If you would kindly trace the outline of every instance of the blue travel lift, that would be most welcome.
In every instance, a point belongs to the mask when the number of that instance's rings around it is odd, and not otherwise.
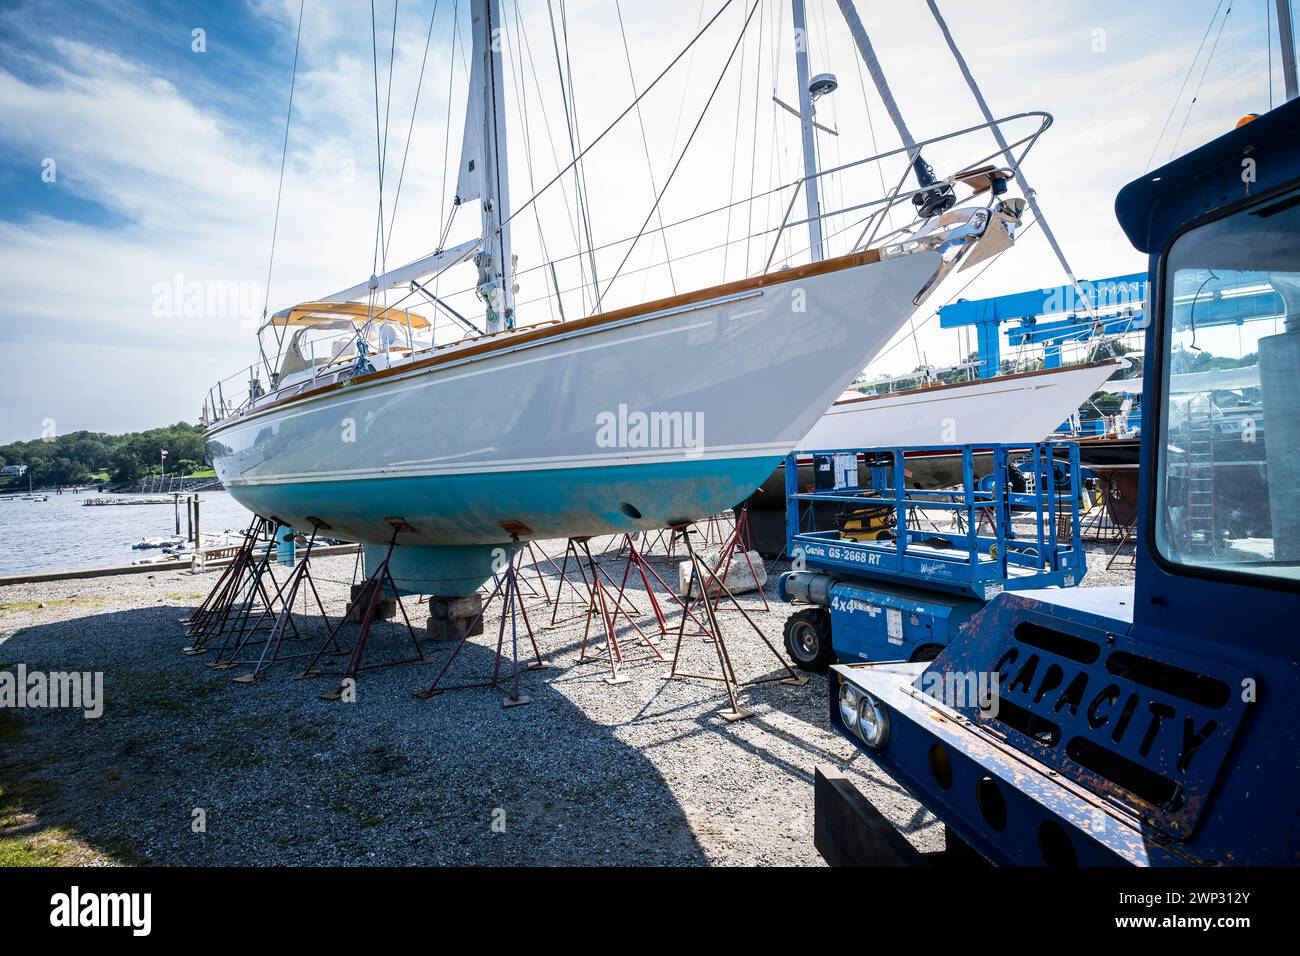
[[[1077,444],[1044,442],[1028,446],[916,446],[812,452],[817,489],[799,491],[797,455],[786,459],[787,549],[795,569],[779,578],[781,599],[813,606],[790,616],[785,628],[786,645],[798,667],[822,671],[833,660],[931,660],[987,601],[1002,591],[1077,584],[1087,568],[1079,534],[1080,473]],[[907,487],[907,460],[934,454],[960,456],[964,480],[957,490],[926,490]],[[992,455],[993,469],[981,478],[975,478],[976,456]]]
[[[944,824],[947,860],[1014,865],[1293,865],[1300,861],[1300,573],[1300,417],[1295,414],[1300,388],[1300,227],[1300,100],[1293,100],[1124,187],[1117,199],[1117,215],[1130,241],[1148,256],[1152,295],[1146,352],[1135,584],[1127,587],[1002,591],[931,662],[881,661],[833,666],[827,704],[833,725]],[[1164,288],[1166,255],[1186,249],[1178,264],[1264,274],[1283,299],[1273,333],[1259,339],[1258,358],[1268,422],[1266,445],[1272,556],[1190,561],[1169,544],[1179,519],[1169,486],[1178,480],[1162,467],[1162,424],[1174,406],[1167,384],[1172,295]],[[846,778],[819,766],[815,776],[815,844],[832,864],[928,863]],[[1235,230],[1233,241],[1205,237]],[[996,675],[997,694],[981,693]]]

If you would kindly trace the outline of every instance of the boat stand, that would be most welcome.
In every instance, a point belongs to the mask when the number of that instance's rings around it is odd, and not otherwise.
[[[549,606],[553,603],[541,565],[543,558],[558,574],[560,569],[543,549],[530,540],[525,543],[524,552],[521,552],[519,570],[517,575],[519,584],[526,588],[530,597],[541,596],[541,604]],[[532,570],[532,576],[536,581],[535,585],[525,572],[524,561],[525,552],[528,560],[528,565]]]
[[[266,548],[252,565],[250,574],[253,587],[248,585],[243,593],[247,596],[238,603],[233,615],[234,625],[225,635],[213,661],[206,663],[207,667],[215,670],[228,669],[238,666],[240,651],[251,642],[256,634],[273,630],[274,622],[285,609],[283,603],[284,585],[277,581],[273,569],[277,551],[279,530],[285,524],[273,516],[269,521],[270,540]],[[296,639],[300,636],[295,623],[290,616],[288,623]],[[273,591],[268,591],[266,585],[268,580]],[[269,635],[262,643],[269,641]],[[260,596],[260,604],[255,600]]]
[[[752,536],[749,529],[747,508],[743,508],[736,517],[734,525],[724,544],[717,564],[711,569],[699,600],[703,601],[708,600],[709,590],[716,585],[718,590],[711,600],[715,611],[722,609],[722,584],[730,570],[738,553],[747,566],[751,576],[757,585],[758,579],[754,563],[750,557],[752,546]],[[759,585],[757,592],[762,602],[764,612],[770,612],[771,608],[765,594],[764,587]],[[687,540],[688,551],[694,552]]]
[[[509,562],[478,614],[466,629],[430,686],[414,694],[415,699],[424,700],[451,690],[482,688],[504,690],[506,695],[502,700],[502,708],[527,705],[532,699],[520,693],[520,679],[523,671],[543,669],[549,666],[541,656],[531,624],[528,619],[524,600],[519,591],[521,554],[517,532],[513,532]],[[443,686],[441,682],[473,632],[477,630],[491,603],[498,595],[502,595],[502,607],[492,671],[489,680]],[[519,620],[533,649],[534,660],[521,668],[519,660]],[[510,673],[503,680],[502,671],[507,616],[510,622],[511,662]]]
[[[1134,509],[1127,521],[1116,520],[1110,503],[1116,491],[1113,479],[1106,477],[1100,496],[1080,521],[1080,536],[1085,539],[1115,546],[1110,553],[1105,567],[1109,571],[1119,559],[1125,548],[1132,544],[1135,535],[1138,509]],[[1134,566],[1136,558],[1136,546],[1128,557],[1129,567]]]
[[[594,612],[594,600],[593,583],[600,575],[604,575],[610,586],[614,582],[593,558],[588,545],[591,536],[568,538],[559,570],[559,579],[550,622],[545,626],[549,629],[576,619],[580,613],[586,613],[590,617]],[[562,602],[571,607],[580,607],[584,610],[562,619],[557,619]],[[581,591],[568,574],[570,555],[578,572],[583,586]],[[627,613],[639,615],[639,611],[632,603],[630,598],[619,598]],[[566,583],[576,597],[566,603],[561,600]],[[587,561],[587,567],[582,566],[584,553]],[[554,561],[548,557],[548,561],[554,566]]]
[[[232,634],[242,641],[252,613],[274,608],[274,601],[264,585],[267,578],[278,588],[270,566],[270,558],[274,552],[275,534],[280,524],[276,519],[266,519],[259,516],[254,518],[237,553],[200,608],[187,622],[187,634],[196,640],[182,650],[186,655],[194,656],[206,653],[208,640],[224,635],[222,646],[218,652],[218,662],[227,650]],[[255,554],[258,544],[265,539],[267,548],[260,558]]]
[[[320,695],[321,699],[335,701],[342,699],[347,691],[349,682],[355,686],[356,677],[360,671],[398,665],[432,663],[421,651],[418,637],[410,622],[390,568],[391,557],[399,533],[415,531],[405,520],[399,517],[390,517],[384,520],[394,529],[384,558],[362,584],[357,601],[364,602],[364,610],[348,661],[341,672],[318,671],[317,666],[322,656],[332,647],[337,647],[336,635],[348,619],[345,615],[330,630],[325,641],[304,670],[297,675],[297,679],[321,676],[340,676],[339,687]],[[409,636],[413,652],[411,657],[391,661],[362,665],[362,660],[380,601],[386,588],[391,590]]]
[[[192,636],[199,633],[207,621],[215,615],[217,606],[226,594],[232,578],[236,576],[242,555],[247,551],[251,551],[251,542],[261,519],[255,517],[244,533],[244,538],[223,571],[198,608],[187,618],[181,619],[180,623],[186,625],[188,634]]]
[[[797,673],[748,614],[722,580],[718,578],[717,585],[781,664],[786,673],[784,677],[768,677],[742,682],[737,678],[715,611],[714,601],[706,599],[703,603],[719,665],[719,675],[686,672],[678,669],[684,634],[685,614],[680,620],[671,668],[664,679],[686,678],[723,682],[726,689],[730,706],[718,714],[730,723],[752,716],[752,711],[741,707],[737,697],[738,690],[742,687],[774,682],[790,686],[802,686],[808,682],[808,678]],[[704,582],[706,578],[703,565],[692,545],[689,526],[682,526],[681,538],[685,543],[692,568],[685,599],[690,605],[696,581]]]
[[[644,553],[637,545],[633,534],[628,533],[618,553],[624,556],[624,569],[615,603],[619,602],[627,586],[631,573],[635,569],[640,577],[644,587],[661,636],[665,638],[669,637],[668,625],[654,588],[651,584],[651,577],[685,615],[689,615],[697,630],[695,633],[702,635],[708,634],[707,626],[692,611],[663,579],[652,566]]]
[[[701,546],[708,547],[715,543],[723,545],[734,531],[735,512],[727,511],[684,525],[679,524],[657,530],[653,539],[642,550],[645,555],[653,555],[657,547],[664,546],[664,557],[671,559],[677,555],[677,544],[683,540],[683,532],[686,527],[693,528],[696,533],[701,534]],[[728,522],[733,522],[732,530],[726,529]]]
[[[625,569],[623,584],[616,597],[611,597],[601,575],[602,571],[592,557],[587,538],[576,539],[587,559],[592,570],[587,618],[581,643],[578,664],[603,659],[609,663],[610,676],[604,681],[612,686],[629,682],[631,679],[620,673],[622,664],[652,659],[662,662],[667,661],[656,645],[658,639],[648,636],[629,612],[623,601],[626,582],[631,565]],[[637,633],[638,639],[651,653],[637,658],[626,658],[618,640],[618,617],[620,612]],[[598,612],[605,634],[605,644],[590,646],[594,653],[589,655],[588,648],[593,618]],[[647,591],[661,626],[664,618],[647,583]]]
[[[281,609],[265,642],[251,672],[231,678],[235,683],[250,684],[255,682],[273,665],[281,660],[289,660],[306,656],[311,652],[282,656],[281,652],[286,631],[293,626],[292,608],[304,581],[308,587],[327,630],[333,631],[310,569],[311,554],[318,532],[331,529],[329,525],[317,518],[309,516],[307,520],[312,524],[313,528],[300,561],[275,595],[281,600]],[[342,654],[342,648],[334,641],[331,653]],[[297,640],[300,636],[294,626],[294,636]],[[304,593],[304,609],[307,600]]]

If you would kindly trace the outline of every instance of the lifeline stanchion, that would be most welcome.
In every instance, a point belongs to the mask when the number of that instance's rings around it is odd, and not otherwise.
[[[611,599],[599,572],[599,567],[592,558],[587,539],[583,538],[579,541],[592,569],[591,598],[579,654],[578,663],[597,660],[604,656],[610,666],[610,676],[604,679],[610,686],[629,682],[630,678],[622,675],[620,669],[623,664],[639,660],[655,659],[662,662],[666,660],[657,647],[655,640],[647,635],[621,602],[624,591],[620,590],[617,598]],[[618,616],[620,612],[638,634],[638,639],[651,651],[649,655],[634,659],[625,657],[618,639]],[[594,648],[598,653],[588,657],[587,650],[593,617],[599,613],[606,638],[606,644]],[[651,593],[652,605],[655,599]]]
[[[398,535],[403,532],[413,532],[414,528],[401,517],[389,517],[384,520],[393,530],[384,558],[364,581],[355,602],[365,602],[359,629],[346,665],[341,672],[317,671],[316,666],[329,647],[337,645],[335,637],[347,619],[346,615],[330,630],[326,639],[303,672],[297,675],[298,679],[321,676],[340,676],[340,684],[335,690],[321,693],[321,699],[335,701],[342,699],[347,690],[347,681],[354,681],[359,671],[406,664],[432,663],[421,651],[418,638],[409,620],[397,586],[390,569],[390,562]],[[385,587],[390,589],[403,619],[414,652],[413,657],[362,666],[361,662]]]
[[[733,722],[751,716],[752,712],[740,706],[736,693],[741,687],[773,682],[777,682],[790,686],[801,686],[807,683],[808,678],[798,674],[785,659],[744,609],[722,580],[717,580],[717,584],[780,663],[787,673],[787,677],[770,677],[741,682],[737,678],[724,637],[716,616],[713,601],[705,599],[703,605],[712,635],[712,640],[718,659],[720,675],[693,673],[678,670],[684,634],[685,615],[680,619],[671,670],[665,675],[665,679],[686,678],[724,682],[731,707],[718,712],[726,721]],[[703,565],[691,543],[689,526],[682,526],[682,535],[693,570],[688,582],[686,599],[689,604],[697,580],[706,581]]]
[[[282,595],[276,592],[281,601],[281,609],[252,671],[232,678],[235,683],[252,684],[267,670],[280,660],[288,660],[307,655],[305,653],[281,657],[281,651],[285,634],[292,624],[292,608],[303,582],[307,584],[326,628],[332,632],[331,625],[310,570],[311,555],[318,532],[330,529],[330,525],[315,517],[310,516],[306,519],[312,524],[312,531],[300,562],[281,586]],[[342,653],[341,647],[333,640],[333,653]]]
[[[530,697],[520,694],[520,678],[523,670],[543,669],[548,666],[541,656],[532,627],[527,617],[526,606],[519,592],[519,534],[528,531],[521,527],[511,527],[511,546],[508,564],[475,618],[469,624],[431,685],[413,695],[417,699],[424,700],[451,690],[478,688],[505,689],[506,696],[502,700],[502,707],[518,706],[530,703]],[[477,631],[487,609],[499,593],[502,597],[502,608],[491,677],[485,681],[442,686],[442,681],[473,632]],[[519,619],[523,624],[523,628],[533,649],[534,661],[522,668],[519,661]],[[511,660],[511,672],[504,682],[501,678],[507,616],[510,622]]]

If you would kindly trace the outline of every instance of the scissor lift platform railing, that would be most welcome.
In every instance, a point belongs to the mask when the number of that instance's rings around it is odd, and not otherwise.
[[[1001,591],[1075,585],[1087,567],[1080,534],[1078,445],[1070,442],[1042,442],[1029,445],[899,446],[792,453],[786,460],[787,530],[789,554],[808,568],[843,577],[890,581],[987,599]],[[852,541],[835,528],[819,527],[817,503],[838,504],[845,508],[891,508],[894,514],[893,540]],[[854,474],[869,473],[868,487],[855,485],[832,490],[798,491],[797,458],[810,455],[816,460],[854,455]],[[957,489],[906,488],[908,457],[935,454],[961,455],[962,483]],[[975,457],[993,454],[993,470],[980,480],[975,477]],[[942,513],[961,515],[956,530],[941,530],[932,519]],[[1013,470],[1024,479],[1025,491],[1014,490]]]

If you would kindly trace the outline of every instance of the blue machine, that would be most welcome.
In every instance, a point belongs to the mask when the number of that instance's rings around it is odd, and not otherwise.
[[[1079,532],[1080,471],[1077,444],[1044,442],[1028,446],[940,446],[855,449],[813,452],[819,489],[799,491],[797,455],[786,460],[787,549],[795,569],[781,576],[778,592],[784,601],[813,605],[790,616],[785,629],[786,647],[800,668],[821,671],[833,660],[931,660],[990,598],[1006,590],[1076,585],[1087,569]],[[907,487],[908,457],[937,454],[960,456],[964,481],[958,490],[927,490]],[[993,455],[993,470],[976,480],[975,455]]]
[[[1097,333],[1118,334],[1141,331],[1147,326],[1142,304],[1146,296],[1145,274],[1132,274],[1079,283],[1087,298],[1086,304],[1072,284],[1050,289],[1036,289],[977,300],[960,299],[938,309],[941,329],[974,326],[980,360],[979,375],[984,379],[1001,374],[1000,332],[1002,324],[1017,323],[1008,329],[1009,345],[1040,344],[1044,346],[1044,367],[1060,368],[1062,343],[1087,340]]]
[[[1135,586],[999,593],[933,662],[846,664],[833,667],[829,705],[832,723],[944,823],[951,852],[1008,865],[1295,865],[1300,857],[1300,419],[1300,100],[1294,100],[1124,187],[1116,211],[1128,239],[1150,260]],[[847,781],[819,769],[816,782],[816,843],[831,862],[916,862],[915,852]],[[1245,388],[1188,390],[1178,372],[1193,356],[1246,382]],[[1259,433],[1221,435],[1213,427],[1230,402]],[[1219,322],[1231,302],[1256,315],[1239,323]],[[1250,514],[1249,530],[1233,517]]]

